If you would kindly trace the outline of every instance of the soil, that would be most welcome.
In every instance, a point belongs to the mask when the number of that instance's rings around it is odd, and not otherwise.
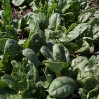
[[[90,6],[96,10],[99,10],[99,3],[93,2],[92,3],[91,1]]]
[[[18,19],[19,10],[18,10],[15,8],[13,8],[12,11],[12,18],[14,19]]]
[[[18,19],[18,17],[20,10],[16,8],[12,8],[12,18],[14,19]],[[21,14],[24,16],[28,14],[30,12],[32,12],[32,9],[28,8],[24,10]]]

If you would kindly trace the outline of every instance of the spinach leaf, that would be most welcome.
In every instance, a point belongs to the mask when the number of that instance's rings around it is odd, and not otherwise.
[[[48,89],[49,95],[51,95],[52,97],[65,98],[71,94],[72,94],[74,90],[76,87],[75,81],[73,79],[63,76],[61,77],[57,77],[59,78],[54,79],[49,87],[49,91]]]

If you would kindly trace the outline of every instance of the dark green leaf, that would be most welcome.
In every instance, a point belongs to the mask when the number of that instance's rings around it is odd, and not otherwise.
[[[63,76],[61,77],[59,77],[53,80],[49,87],[48,91],[49,93],[52,97],[65,98],[71,94],[72,94],[74,90],[76,87],[75,81],[73,79]]]
[[[24,49],[22,53],[23,53],[24,56],[33,62],[35,66],[39,66],[39,61],[35,53],[32,49],[26,48],[28,49]]]

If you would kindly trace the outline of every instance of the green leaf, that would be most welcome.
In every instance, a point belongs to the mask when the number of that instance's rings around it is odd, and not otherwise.
[[[48,29],[52,29],[52,30],[57,28],[61,23],[61,18],[59,13],[54,13],[54,15],[53,13],[49,19],[49,24]]]
[[[53,4],[49,6],[47,14],[47,16],[48,18],[57,7],[57,3],[51,3]]]
[[[90,59],[89,60],[89,67],[91,68],[98,63],[98,61],[97,57],[93,55],[93,57],[92,55]]]
[[[10,23],[12,16],[12,12],[10,4],[10,0],[2,0],[4,9],[4,19],[6,24],[10,24]]]
[[[87,57],[82,56],[78,56],[78,57],[72,60],[72,64],[71,65],[73,69],[73,70],[78,69],[82,71],[84,71],[85,66],[88,64],[88,60]]]
[[[89,21],[90,17],[91,18],[95,11],[92,9],[87,11],[86,11],[82,13],[79,17],[79,22],[85,22]]]
[[[2,38],[4,39],[0,39],[0,51],[3,52],[4,51],[4,47],[6,42],[8,39],[9,38]]]
[[[20,6],[25,0],[12,0],[12,3],[16,6]]]
[[[69,96],[69,95],[73,93],[73,92],[76,87],[75,81],[72,79],[64,76],[60,76],[62,77],[59,77],[53,80],[49,87],[48,91],[50,96],[55,97],[61,98],[65,98]]]
[[[46,17],[44,13],[37,13],[39,14],[33,13],[29,13],[31,14],[28,14],[27,18],[29,25],[30,32],[33,32],[41,30],[39,29],[44,30],[45,29],[47,24],[46,19]]]
[[[39,65],[39,61],[37,56],[33,50],[28,48],[26,50],[25,48],[22,52],[25,57],[32,61],[34,65],[38,67]]]
[[[11,61],[11,63],[13,67],[11,75],[13,77],[14,75],[14,79],[17,80],[17,84],[19,89],[20,92],[21,90],[21,94],[24,93],[26,93],[24,92],[30,89],[28,88],[35,86],[33,85],[37,80],[38,76],[38,72],[37,67],[32,63],[34,62],[30,62],[32,61],[25,59],[27,58],[23,58],[22,61],[22,63],[15,61],[16,60]]]
[[[31,62],[29,62],[27,66],[28,69],[26,70],[27,72],[26,78],[31,81],[30,82],[31,86],[32,84],[31,83],[35,83],[37,81],[38,77],[38,70],[36,66]]]
[[[98,40],[99,38],[99,26],[97,25],[96,25],[92,27],[94,28],[92,30],[93,36],[93,40]]]
[[[2,94],[0,96],[1,99],[27,99],[27,98],[21,95],[15,94],[4,94],[6,95]]]
[[[49,85],[52,81],[52,75],[49,71],[48,68],[45,68],[44,75],[45,73],[46,79]],[[47,85],[47,87],[48,87],[48,86]]]
[[[40,51],[48,60],[49,58],[53,59],[53,57],[52,53],[48,47],[46,46],[42,46],[40,50]]]
[[[74,29],[75,30],[70,31],[63,40],[63,38],[61,39],[62,38],[58,39],[62,42],[69,42],[75,39],[86,32],[87,30],[88,32],[88,27],[91,26],[87,23],[80,23],[82,24],[78,24]]]
[[[46,40],[55,39],[57,39],[61,37],[60,29],[58,32],[58,30],[52,31],[54,30],[45,29],[45,32]]]
[[[82,71],[80,75],[79,73],[79,77],[78,75],[77,80],[81,83],[84,88],[85,86],[85,88],[87,91],[88,92],[92,90],[94,87],[95,89],[95,87],[97,83],[97,81],[93,74],[95,74],[89,70],[86,71]]]
[[[57,43],[53,45],[53,56],[54,60],[58,61],[67,62],[68,64],[69,60],[69,50],[68,52],[67,48],[63,47],[65,46],[60,43]]]
[[[64,0],[60,1],[62,0],[57,0],[58,4],[58,8],[61,9],[67,4],[67,0]]]
[[[87,41],[83,40],[81,44],[81,48],[74,52],[77,53],[81,53],[89,50],[90,46]]]
[[[12,78],[12,76],[6,74],[1,78],[2,82],[4,82],[7,86],[8,84],[8,87],[14,90],[18,89],[17,88],[17,80],[16,82],[14,78]]]
[[[12,39],[17,40],[17,32],[14,27],[10,25],[6,25],[6,27],[7,37]]]
[[[5,63],[1,60],[0,61],[0,72],[1,74],[4,73],[3,69],[4,71],[7,67],[7,64]]]
[[[67,47],[70,53],[74,53],[75,51],[79,49],[79,47],[78,43],[72,42],[66,42],[64,43],[63,41],[64,46]]]
[[[16,40],[12,39],[8,39],[5,44],[3,57],[3,61],[8,62],[10,60],[14,59],[14,57],[18,54],[20,50],[20,46],[18,44]]]
[[[95,97],[99,96],[99,85],[96,85],[96,87],[90,91],[87,95],[87,99],[89,99],[94,98],[95,99],[94,97]],[[97,97],[96,99],[99,99]]]
[[[71,24],[71,25],[66,32],[66,34],[67,34],[74,29],[77,25],[77,23],[75,23]]]
[[[1,90],[6,87],[6,85],[1,79],[0,81],[0,90]]]
[[[57,98],[53,98],[48,95],[46,98],[47,99],[55,99]]]
[[[44,60],[43,62],[47,68],[56,73],[57,74],[59,74],[65,66],[66,68],[67,66],[68,65],[64,62],[59,61],[55,61],[48,59],[50,60]]]
[[[27,42],[27,44],[28,42],[27,47],[32,49],[36,52],[38,52],[42,46],[46,44],[46,40],[45,35],[43,31],[39,30],[40,31],[37,31],[31,35],[30,36]]]

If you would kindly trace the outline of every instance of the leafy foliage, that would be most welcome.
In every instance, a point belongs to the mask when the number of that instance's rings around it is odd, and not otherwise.
[[[84,99],[99,99],[99,57],[98,53],[99,39],[99,12],[90,6],[90,1],[86,0],[0,0],[0,99],[75,99],[79,98]],[[14,11],[18,13],[14,19]],[[94,0],[95,1],[99,2],[98,0]]]

